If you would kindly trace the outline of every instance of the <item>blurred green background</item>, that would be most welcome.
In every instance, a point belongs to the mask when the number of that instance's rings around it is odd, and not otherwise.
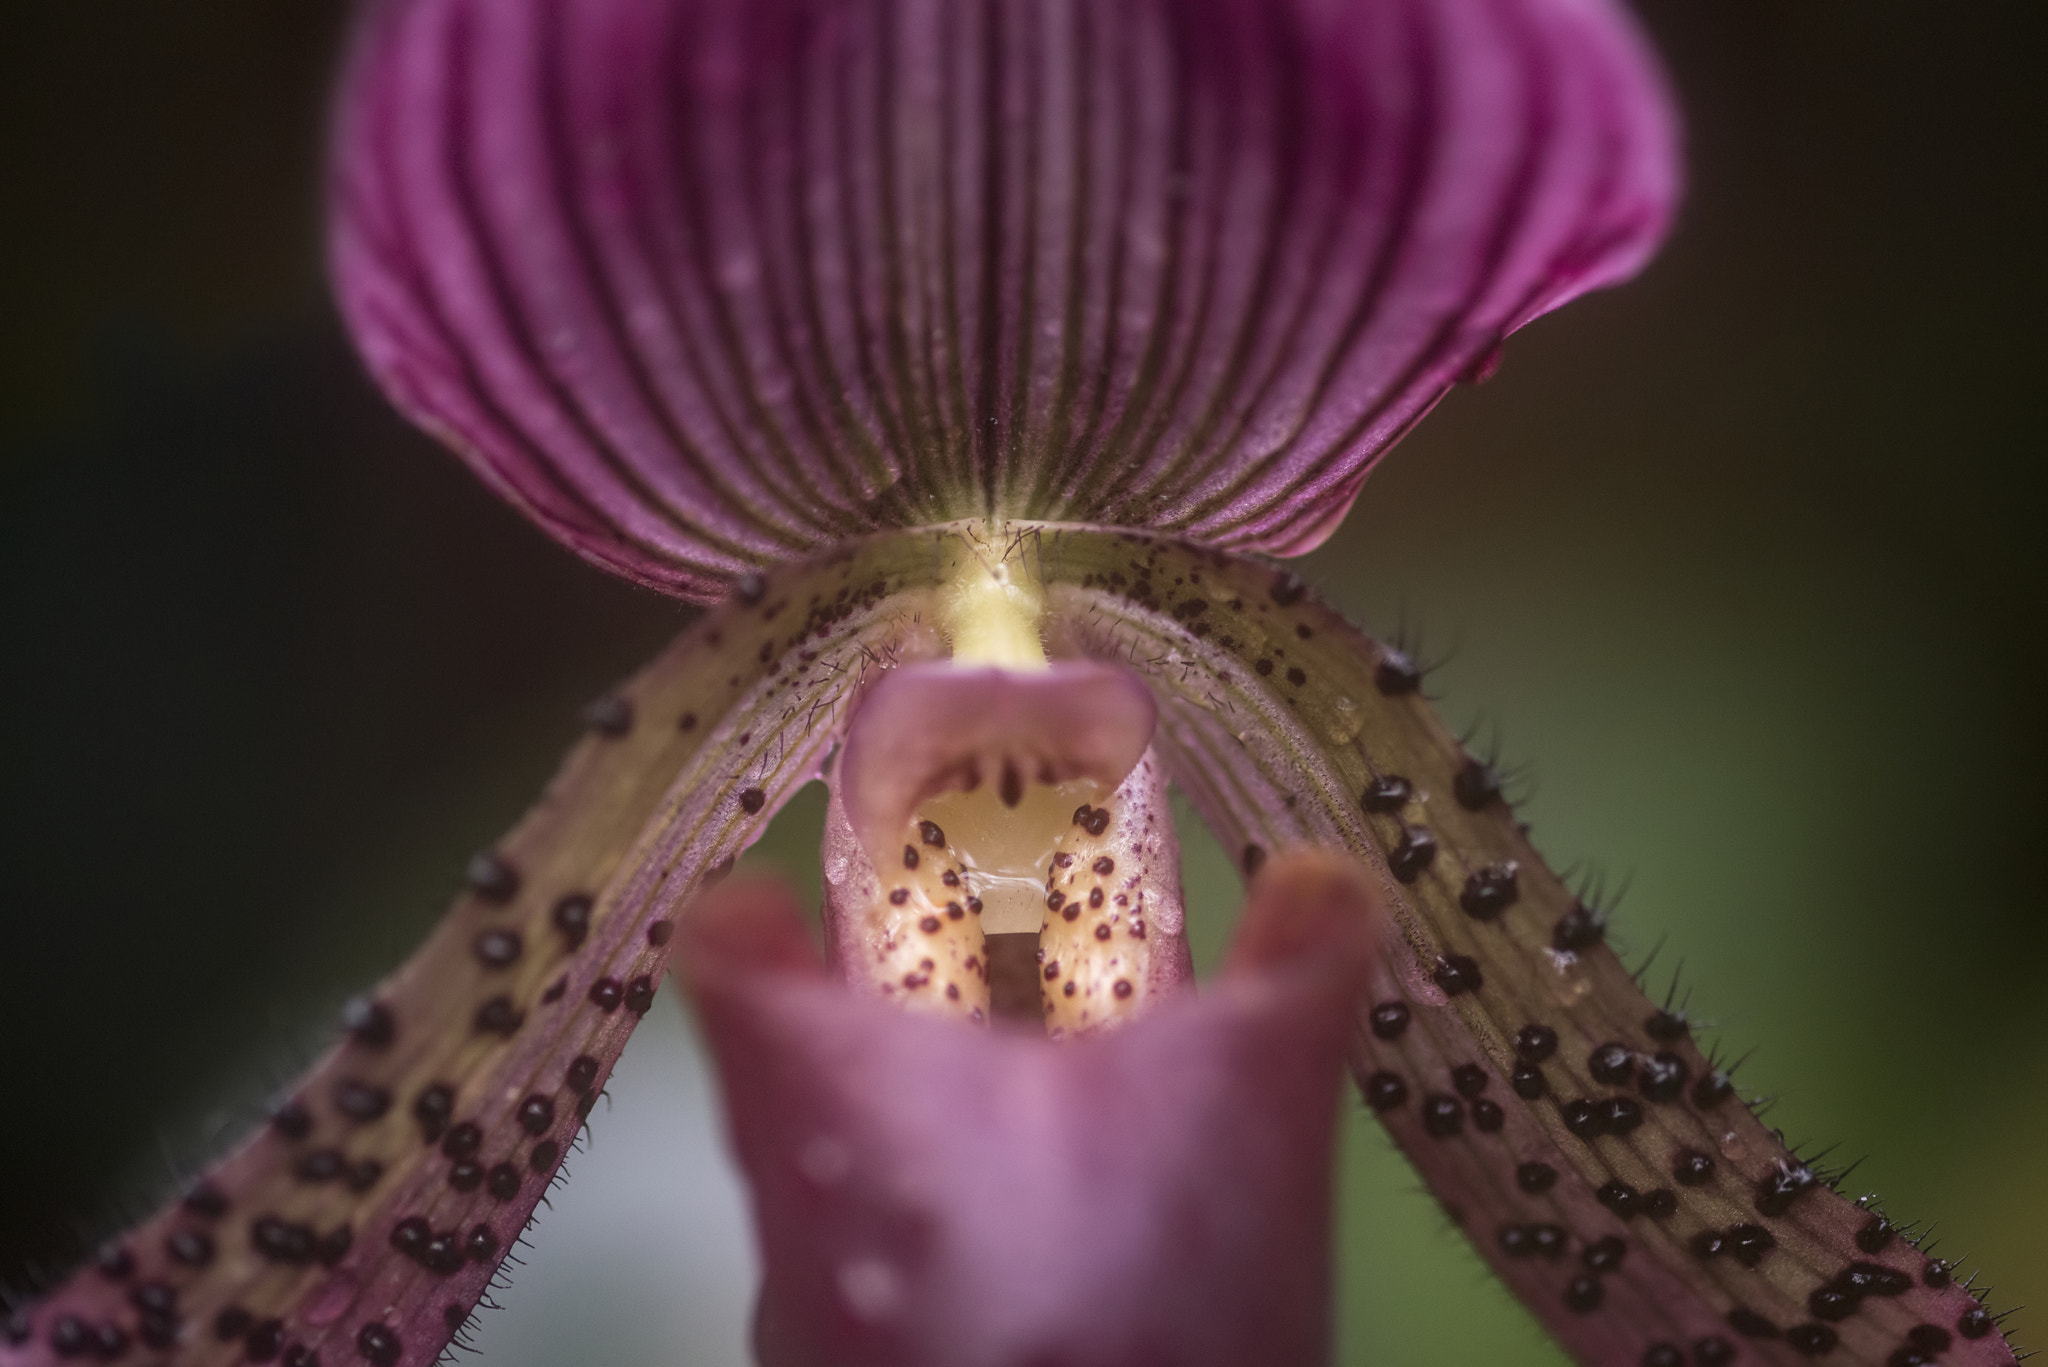
[[[1307,568],[1329,595],[1379,629],[1421,628],[1446,711],[1529,765],[1527,816],[1549,857],[1631,879],[1618,934],[1684,965],[1696,1012],[1716,1021],[1788,1133],[1870,1155],[1853,1179],[1984,1267],[2002,1309],[2048,1287],[2048,1015],[2041,679],[2048,660],[2041,345],[2044,135],[2036,6],[1980,0],[1650,0],[1641,11],[1673,67],[1691,125],[1692,195],[1676,240],[1643,281],[1572,308],[1511,341],[1498,379],[1457,393],[1375,476],[1349,525]],[[432,923],[469,852],[515,818],[572,737],[575,708],[666,640],[685,614],[558,553],[386,412],[358,376],[321,292],[317,184],[320,106],[344,7],[335,0],[11,0],[0,20],[0,128],[10,208],[0,219],[0,748],[0,1098],[0,1284],[49,1273],[240,1127],[320,1042],[342,998],[395,963]],[[487,1364],[735,1362],[751,1254],[683,1019],[672,1000],[651,1018],[503,1309],[481,1322]],[[1348,1124],[1341,1257],[1347,1362],[1545,1364],[1559,1359],[1450,1232],[1368,1119]],[[760,856],[814,878],[811,836],[786,819]],[[1195,888],[1232,886],[1216,851],[1191,842]],[[1213,936],[1228,918],[1228,895],[1197,909]]]

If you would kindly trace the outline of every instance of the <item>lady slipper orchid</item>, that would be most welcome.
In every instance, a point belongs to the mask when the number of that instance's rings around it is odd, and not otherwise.
[[[1675,119],[1651,54],[1613,0],[380,0],[365,7],[341,87],[332,148],[332,272],[344,315],[378,384],[500,493],[581,556],[707,610],[668,652],[590,711],[590,734],[522,825],[474,862],[446,923],[396,975],[349,1009],[344,1034],[239,1150],[0,1332],[0,1367],[77,1360],[425,1366],[457,1335],[534,1210],[676,950],[717,1060],[765,1259],[755,1347],[764,1364],[1313,1364],[1327,1358],[1329,1174],[1339,1063],[1494,1269],[1577,1359],[1599,1367],[2013,1362],[1994,1319],[1949,1268],[1765,1129],[1673,1011],[1652,1004],[1603,941],[1603,923],[1532,850],[1493,773],[1430,712],[1413,659],[1352,629],[1272,561],[1327,537],[1375,461],[1458,381],[1488,374],[1508,333],[1575,296],[1633,274],[1664,234],[1678,190]],[[1250,903],[1225,971],[1194,990],[1167,788],[1177,784],[1244,864]],[[724,873],[800,785],[828,778],[824,958],[779,891]]]

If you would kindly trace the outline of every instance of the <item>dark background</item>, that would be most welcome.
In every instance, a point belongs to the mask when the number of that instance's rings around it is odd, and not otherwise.
[[[1529,814],[1553,859],[1634,879],[1618,924],[1640,951],[1660,940],[1734,1047],[1763,1046],[1747,1075],[1794,1138],[1841,1139],[1900,1215],[1941,1220],[1945,1253],[1973,1252],[2009,1306],[2048,1289],[2048,1051],[2043,669],[2048,660],[2042,421],[2043,50],[2029,4],[1963,0],[1652,0],[1641,10],[1673,68],[1691,126],[1692,192],[1677,238],[1642,282],[1571,308],[1511,341],[1498,379],[1454,396],[1375,477],[1347,529],[1307,567],[1330,594],[1380,628],[1420,624],[1454,723],[1474,722],[1531,767]],[[431,924],[468,852],[516,816],[571,738],[575,708],[666,640],[684,613],[559,553],[386,412],[359,376],[322,292],[317,157],[325,86],[344,7],[333,0],[9,0],[0,24],[0,611],[0,1175],[0,1284],[53,1270],[245,1121],[316,1044],[342,997],[394,964]],[[1369,1127],[1353,1126],[1343,1234],[1347,1356],[1418,1363],[1554,1361],[1451,1239]]]

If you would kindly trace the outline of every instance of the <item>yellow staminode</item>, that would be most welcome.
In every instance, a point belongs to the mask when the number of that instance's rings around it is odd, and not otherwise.
[[[1011,555],[993,561],[973,549],[959,558],[942,599],[955,662],[962,665],[997,666],[1014,669],[1045,669],[1047,661],[1040,625],[1044,610],[1044,592],[1022,556]]]

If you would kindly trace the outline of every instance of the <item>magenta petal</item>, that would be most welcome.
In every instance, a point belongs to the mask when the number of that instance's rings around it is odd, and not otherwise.
[[[1212,542],[1290,553],[1316,543],[1342,515],[1368,467],[1463,374],[1484,370],[1503,336],[1568,298],[1633,273],[1663,236],[1679,186],[1674,120],[1662,79],[1633,25],[1610,0],[1110,0],[969,6],[905,0],[385,0],[362,30],[336,122],[331,254],[339,301],[373,373],[403,410],[448,440],[491,484],[585,556],[685,596],[710,597],[740,571],[867,528],[990,514],[1178,529]]]
[[[685,919],[686,971],[724,1080],[733,1137],[752,1189],[766,1271],[756,1328],[763,1366],[1017,1367],[1054,1361],[1065,1367],[1320,1365],[1328,1355],[1330,1183],[1338,1072],[1353,998],[1367,966],[1377,903],[1361,876],[1325,855],[1281,859],[1257,887],[1229,969],[1207,995],[1176,1000],[1109,1036],[1060,1045],[903,1014],[828,980],[786,896],[759,884],[723,888]]]

